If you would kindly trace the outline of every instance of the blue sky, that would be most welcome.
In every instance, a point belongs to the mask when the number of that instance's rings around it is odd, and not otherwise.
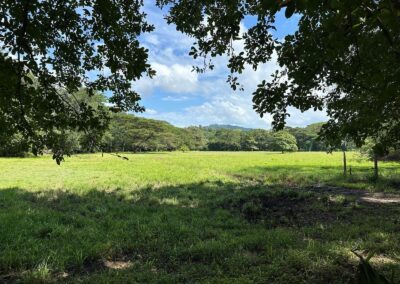
[[[245,88],[244,92],[233,92],[226,82],[229,73],[226,67],[227,57],[223,56],[214,59],[216,69],[200,75],[192,71],[192,66],[197,64],[193,58],[187,55],[194,40],[176,31],[174,26],[167,25],[163,17],[165,12],[155,7],[152,1],[146,1],[144,10],[148,15],[148,21],[155,25],[156,29],[152,33],[143,35],[141,39],[142,44],[150,50],[149,62],[158,73],[154,79],[144,78],[133,84],[133,88],[142,95],[142,105],[146,107],[146,112],[138,116],[168,121],[175,126],[181,126],[219,124],[229,124],[255,128],[270,128],[271,116],[265,116],[262,120],[252,108],[251,94],[262,80],[269,80],[272,73],[278,67],[274,58],[255,71],[248,67],[240,77],[240,82]],[[288,120],[288,126],[305,126],[312,123],[327,120],[324,113],[311,111],[303,113],[291,108],[291,116]],[[277,31],[273,34],[278,38],[283,38],[286,34],[294,32],[297,27],[297,19],[293,16],[289,21],[282,14],[277,17]],[[252,25],[253,19],[247,18],[242,24],[242,32]],[[236,48],[241,49],[239,41]]]

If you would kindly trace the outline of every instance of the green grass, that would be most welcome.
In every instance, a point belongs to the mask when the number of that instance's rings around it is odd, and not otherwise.
[[[352,196],[310,190],[311,186],[333,186],[376,191],[398,191],[400,166],[396,163],[381,163],[381,179],[376,183],[371,180],[372,163],[361,159],[355,154],[348,154],[353,175],[345,179],[341,174],[341,154],[309,153],[277,154],[261,152],[245,153],[219,152],[201,152],[197,153],[156,153],[128,155],[128,161],[106,154],[79,155],[69,158],[59,167],[48,157],[17,159],[0,159],[0,282],[24,282],[145,283],[203,282],[208,283],[346,283],[354,276],[357,260],[349,250],[357,246],[364,251],[376,251],[372,265],[388,276],[394,271],[396,281],[400,281],[400,206],[391,204],[361,204]]]

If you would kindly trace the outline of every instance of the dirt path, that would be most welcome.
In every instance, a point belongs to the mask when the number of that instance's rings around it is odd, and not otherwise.
[[[356,189],[352,189],[340,187],[326,186],[316,186],[309,189],[314,192],[336,195],[353,196],[360,202],[364,203],[377,204],[400,204],[400,194],[386,193],[372,193],[365,190]]]

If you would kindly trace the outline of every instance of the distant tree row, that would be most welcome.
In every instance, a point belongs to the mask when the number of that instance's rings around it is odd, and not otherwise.
[[[108,126],[95,131],[67,130],[55,130],[52,137],[54,146],[53,151],[64,151],[58,154],[65,155],[100,151],[107,152],[136,152],[190,150],[205,151],[278,151],[283,152],[306,151],[329,151],[324,142],[320,140],[318,134],[325,123],[316,123],[303,128],[295,128],[287,127],[281,131],[275,132],[270,130],[245,128],[229,125],[194,126],[183,128],[176,127],[164,121],[142,118],[126,113],[112,113],[105,104],[107,100],[102,94],[96,94],[89,98],[84,95],[84,89],[70,97],[71,103],[81,104],[83,101],[90,109],[97,110],[97,114],[103,114],[100,118],[101,123]],[[10,135],[3,133],[0,137],[0,156],[22,156],[31,151],[29,139],[21,134]],[[376,152],[377,142],[370,141],[364,148],[363,152],[368,153]],[[354,143],[346,142],[346,151],[355,149]],[[388,153],[382,153],[378,158],[383,159]],[[371,144],[376,148],[366,147]]]
[[[305,151],[321,151],[326,150],[321,142],[317,141],[317,133],[321,125],[312,125],[305,128],[290,128],[277,132],[260,129],[249,129],[223,128],[215,126],[208,127],[194,126],[183,128],[178,128],[164,121],[142,118],[129,114],[112,114],[110,118],[110,126],[101,136],[96,133],[88,133],[76,131],[63,131],[58,133],[57,142],[66,154],[82,153],[99,151],[112,152],[182,151],[194,150],[203,151],[278,151],[282,152]],[[28,141],[21,135],[15,135],[10,137],[0,137],[0,156],[22,156],[30,150]],[[96,138],[101,139],[101,143],[91,143]]]
[[[102,143],[102,150],[108,152],[125,152],[168,151],[206,150],[213,151],[270,151],[293,152],[299,149],[297,142],[296,137],[287,130],[275,132],[259,129],[249,130],[222,128],[195,126],[184,128],[178,128],[166,122],[142,118],[127,114],[116,114],[112,116],[109,130],[105,133]],[[314,138],[316,138],[316,133],[314,133]]]
[[[101,134],[97,133],[87,133],[76,131],[59,131],[57,139],[60,148],[65,149],[65,154],[99,152],[134,152],[177,151],[267,151],[292,152],[297,151],[328,151],[323,141],[318,140],[318,133],[324,123],[316,123],[303,128],[286,128],[282,131],[275,132],[271,130],[242,128],[228,125],[194,126],[183,128],[176,127],[164,121],[142,118],[130,114],[120,113],[110,115],[110,121],[108,130]],[[0,136],[0,156],[6,157],[23,156],[30,151],[28,141],[21,134],[11,136]],[[376,145],[375,141],[370,140],[360,151],[367,157],[373,159]],[[379,156],[378,160],[400,160],[400,153],[394,149]],[[102,98],[94,96],[91,103],[95,108],[97,104],[102,104]],[[346,151],[355,149],[354,143],[346,143]],[[93,143],[93,139],[100,139],[100,143]],[[75,97],[80,100],[79,94]]]
[[[205,127],[207,128],[197,128],[205,134],[207,143],[205,149],[212,151],[270,151],[293,152],[298,150],[297,142],[295,137],[287,131],[273,132],[260,129],[249,130],[231,129],[214,129]]]
[[[107,152],[138,152],[171,151],[187,151],[191,150],[204,151],[270,151],[291,152],[299,150],[297,143],[296,137],[286,130],[284,131],[275,132],[259,129],[250,130],[232,129],[221,128],[217,129],[211,127],[193,126],[185,128],[178,128],[166,122],[150,119],[142,118],[129,114],[113,114],[111,120],[109,130],[103,135],[100,149],[89,149],[87,141],[88,139],[85,134],[70,133],[66,138],[74,149],[70,149],[71,152],[84,152],[97,150]]]

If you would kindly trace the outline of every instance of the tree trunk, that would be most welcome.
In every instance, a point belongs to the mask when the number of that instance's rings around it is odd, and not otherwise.
[[[375,179],[378,179],[379,174],[378,163],[378,159],[376,154],[374,157],[374,175]]]
[[[346,153],[347,152],[343,151],[343,172],[344,176],[347,176],[347,164]]]

